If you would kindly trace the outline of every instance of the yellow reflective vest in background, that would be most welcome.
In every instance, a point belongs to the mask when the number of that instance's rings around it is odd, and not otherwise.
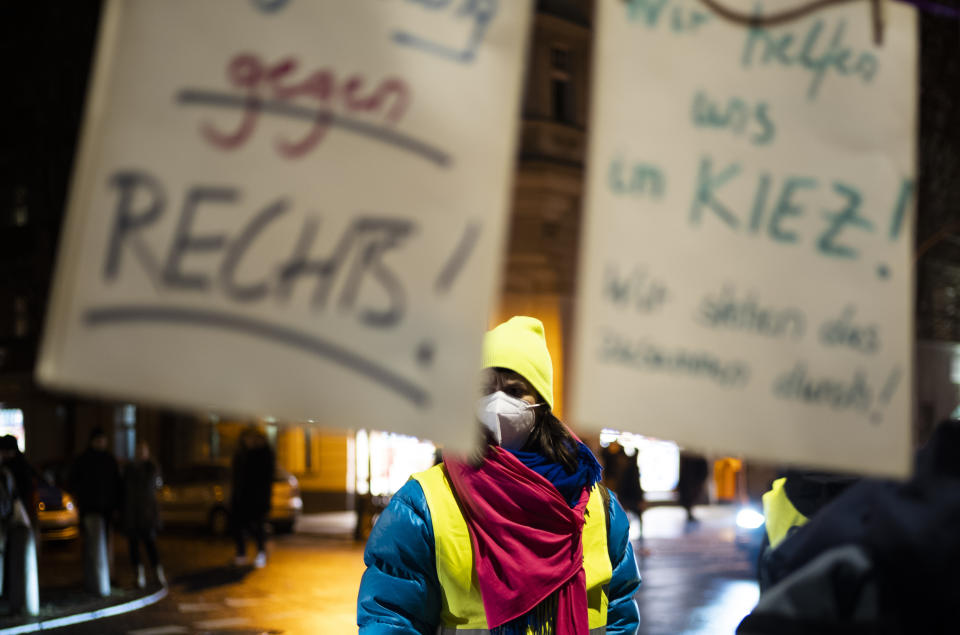
[[[441,614],[441,632],[462,635],[487,632],[488,628],[473,560],[472,544],[466,522],[442,465],[438,465],[412,476],[422,487],[431,516],[435,545],[437,574],[442,591]],[[599,487],[595,486],[588,501],[583,533],[584,568],[586,576],[589,627],[592,634],[605,632],[608,602],[606,587],[612,578],[612,569],[607,546],[607,512]]]
[[[807,522],[808,518],[799,512],[788,497],[785,488],[786,478],[781,478],[774,481],[770,491],[766,492],[762,497],[767,537],[771,548],[776,547],[787,535],[790,528],[796,526],[801,526]]]

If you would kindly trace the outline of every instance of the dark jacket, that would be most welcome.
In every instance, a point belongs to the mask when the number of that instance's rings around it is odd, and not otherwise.
[[[76,460],[71,471],[69,482],[73,493],[76,497],[80,514],[84,515],[94,513],[109,517],[119,508],[121,484],[118,464],[114,456],[109,452],[88,448]]]
[[[4,463],[13,477],[16,495],[23,504],[25,509],[32,519],[36,517],[37,510],[36,505],[36,494],[37,480],[41,477],[22,453],[18,452],[12,458]]]
[[[121,521],[123,530],[128,533],[153,532],[159,530],[159,513],[156,492],[160,482],[159,477],[159,470],[156,464],[150,459],[134,461],[126,465],[123,472],[123,493]]]
[[[624,452],[610,452],[606,447],[602,453],[604,464],[603,480],[606,486],[615,492],[624,510],[633,512],[637,514],[641,513],[644,494],[640,482],[640,474],[636,455],[629,456]]]
[[[704,456],[682,453],[680,459],[678,484],[677,489],[680,502],[685,506],[697,503],[702,491],[708,472],[708,464]]]
[[[258,447],[239,451],[233,458],[231,505],[232,514],[241,519],[256,519],[266,517],[270,510],[275,467],[274,453],[268,445]]]
[[[744,619],[737,632],[746,635],[802,633],[957,633],[955,610],[960,598],[960,580],[956,573],[960,550],[960,422],[942,422],[927,446],[918,453],[914,477],[904,483],[868,478],[852,485],[764,557],[772,586],[764,592],[756,609]]]

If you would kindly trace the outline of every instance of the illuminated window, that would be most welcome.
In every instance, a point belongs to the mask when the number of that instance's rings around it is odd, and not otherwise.
[[[551,86],[551,111],[553,120],[563,123],[575,123],[575,108],[572,75],[572,58],[570,50],[563,47],[552,47],[550,56],[551,72],[550,76]]]
[[[427,469],[433,465],[436,447],[431,443],[411,436],[387,432],[359,430],[356,434],[356,492],[361,495],[369,493],[375,496],[389,496],[399,490],[412,474]]]
[[[21,452],[25,451],[25,436],[23,410],[16,408],[2,408],[0,411],[0,436],[11,435],[17,439],[18,445]]]
[[[600,443],[603,448],[615,441],[621,445],[628,456],[632,456],[636,453],[640,476],[641,486],[645,492],[670,492],[676,488],[679,478],[679,464],[680,452],[677,443],[652,438],[627,432],[621,432],[605,428],[600,435]]]
[[[952,359],[951,364],[951,382],[955,384],[960,384],[960,355],[955,353]]]
[[[357,430],[355,438],[356,478],[356,493],[362,495],[369,493],[370,465],[369,438],[366,430]]]
[[[136,406],[132,404],[125,404],[115,408],[115,445],[117,453],[120,458],[128,460],[134,458],[136,439]]]

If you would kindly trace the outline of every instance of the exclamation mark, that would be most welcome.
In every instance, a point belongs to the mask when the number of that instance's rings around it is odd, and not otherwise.
[[[901,231],[907,207],[913,197],[914,187],[914,181],[911,179],[903,179],[897,202],[892,215],[891,220],[889,236],[891,241],[897,240]]]
[[[882,420],[882,416],[879,410],[886,406],[896,391],[902,374],[899,366],[896,366],[891,372],[886,381],[883,388],[880,393],[877,400],[878,411],[874,412],[871,416],[871,422],[878,423]]]
[[[478,241],[481,231],[480,222],[474,221],[468,224],[454,249],[448,258],[434,282],[434,291],[438,296],[442,296],[449,292],[458,276],[464,268]],[[419,344],[416,351],[416,357],[419,364],[424,367],[431,365],[435,355],[435,344],[427,338]]]
[[[480,224],[472,221],[466,228],[460,240],[435,281],[434,290],[439,295],[443,295],[448,292],[471,254],[480,234]]]
[[[904,222],[908,206],[913,199],[915,184],[913,179],[907,178],[902,180],[900,191],[891,218],[889,232],[889,239],[894,242],[899,238]],[[880,263],[877,267],[877,274],[879,278],[886,279],[890,277],[890,269],[886,263]]]

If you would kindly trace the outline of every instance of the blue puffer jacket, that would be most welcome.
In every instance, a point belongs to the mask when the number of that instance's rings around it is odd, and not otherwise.
[[[366,546],[364,560],[367,567],[361,581],[358,599],[357,619],[361,635],[387,634],[394,635],[434,635],[439,624],[441,596],[435,563],[435,547],[431,517],[423,490],[418,482],[411,479],[395,494],[375,525]],[[639,624],[638,607],[633,597],[641,582],[633,550],[629,540],[629,522],[623,509],[611,491],[608,519],[610,528],[608,549],[613,571],[608,591],[609,602],[607,631],[609,635],[635,634]]]

